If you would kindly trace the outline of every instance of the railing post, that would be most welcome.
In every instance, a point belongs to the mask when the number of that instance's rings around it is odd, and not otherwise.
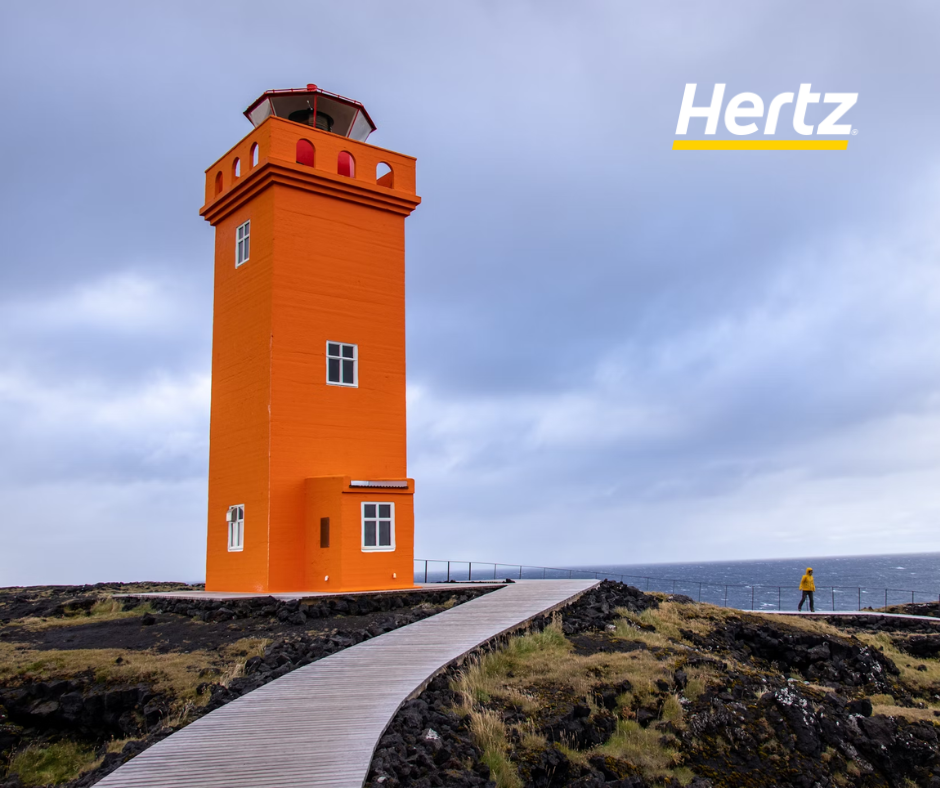
[[[835,611],[834,600],[834,588],[833,586],[831,590],[832,600],[832,608],[833,612]]]
[[[887,607],[888,603],[888,590],[886,587],[885,592],[885,601],[884,606]]]
[[[451,574],[450,567],[451,562],[447,560],[447,582],[450,582],[450,578]]]
[[[472,562],[469,562],[468,569],[468,582],[473,580],[472,579]]]
[[[698,601],[701,602],[702,592],[702,584],[703,583],[699,582],[699,588]]]
[[[676,582],[677,581],[673,580],[673,594],[677,593],[676,592]]]
[[[860,611],[861,609],[860,603],[861,601],[860,596],[860,592],[861,590],[859,586],[858,589],[858,603],[857,610]]]
[[[914,602],[914,595],[915,593],[912,589],[911,595],[912,601],[911,603],[913,606]]]
[[[546,569],[547,568],[543,567],[543,572],[542,579],[545,579],[546,575]]]
[[[755,588],[752,584],[751,589],[752,587],[752,610],[756,609],[755,608]]]
[[[521,580],[522,578],[523,568],[521,564],[519,567],[519,579]]]
[[[494,571],[493,578],[495,581],[497,574],[497,564],[494,563]]]
[[[425,560],[424,582],[427,583],[428,581],[428,562],[429,561]]]

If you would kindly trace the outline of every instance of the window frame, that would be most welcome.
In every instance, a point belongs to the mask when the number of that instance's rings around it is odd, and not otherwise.
[[[358,363],[359,359],[358,348],[358,344],[333,341],[327,340],[325,348],[326,364],[326,385],[350,388],[358,388],[359,379],[358,374]],[[330,380],[330,359],[338,359],[340,362],[345,361],[352,360],[353,364],[353,383],[342,382],[343,375],[342,364],[340,366],[340,382]],[[343,356],[343,348],[347,347],[353,348],[353,355],[352,359]],[[340,347],[339,356],[334,356],[330,354],[330,345],[336,345]]]
[[[360,510],[361,516],[361,552],[392,552],[396,551],[395,503],[391,501],[379,501],[372,500],[361,502]],[[386,505],[390,506],[390,545],[379,545],[380,537],[378,523],[386,518],[379,517],[380,510],[376,509],[376,517],[367,518],[365,509],[367,505],[382,506]],[[376,545],[366,545],[366,524],[367,520],[376,522]]]
[[[228,552],[242,552],[244,549],[244,534],[245,508],[244,504],[239,504],[228,507],[226,519],[228,527]],[[233,520],[231,516],[233,511],[237,509],[240,516]]]
[[[235,259],[235,267],[237,268],[249,261],[250,257],[250,220],[247,220],[236,228]],[[242,257],[243,248],[245,253],[244,257]]]

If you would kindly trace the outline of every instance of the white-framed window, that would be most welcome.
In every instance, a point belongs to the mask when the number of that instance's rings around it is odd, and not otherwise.
[[[327,384],[354,387],[358,387],[358,345],[328,341],[326,354],[327,366]]]
[[[362,502],[362,551],[395,551],[395,534],[394,503],[386,502]]]
[[[228,551],[242,551],[244,543],[244,505],[229,506],[227,515],[228,529]]]
[[[236,231],[236,268],[249,260],[250,248],[250,221],[246,221],[245,223],[239,226]]]

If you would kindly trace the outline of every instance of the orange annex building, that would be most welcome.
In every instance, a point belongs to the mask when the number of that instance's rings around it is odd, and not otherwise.
[[[407,475],[405,319],[405,219],[421,201],[415,192],[415,159],[365,143],[375,124],[362,104],[309,85],[304,89],[267,91],[244,112],[255,129],[207,170],[205,204],[199,213],[216,229],[206,590],[244,592],[347,591],[413,587],[414,483]]]

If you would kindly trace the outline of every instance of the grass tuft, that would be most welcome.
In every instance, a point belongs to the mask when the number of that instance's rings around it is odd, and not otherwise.
[[[644,728],[632,720],[621,720],[609,741],[595,749],[597,753],[625,760],[637,766],[647,778],[660,779],[669,776],[674,776],[673,769],[679,764],[681,757],[678,751],[673,747],[663,743],[663,732],[650,728]]]
[[[93,748],[73,742],[66,741],[42,746],[30,746],[15,754],[10,761],[9,774],[17,774],[25,786],[33,786],[56,785],[74,779],[84,772],[96,766],[99,761]]]
[[[481,709],[470,712],[470,729],[474,742],[482,752],[482,760],[491,769],[491,776],[498,788],[522,788],[522,783],[515,768],[508,758],[508,743],[506,727],[499,713],[486,709]]]
[[[61,627],[72,627],[84,622],[92,623],[139,617],[155,611],[148,601],[129,610],[124,610],[122,600],[112,597],[101,597],[89,610],[66,606],[62,617],[46,618],[27,617],[11,623],[17,626],[21,626],[26,629],[37,631]]]

